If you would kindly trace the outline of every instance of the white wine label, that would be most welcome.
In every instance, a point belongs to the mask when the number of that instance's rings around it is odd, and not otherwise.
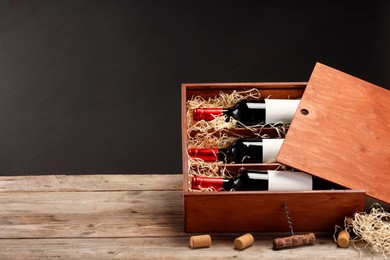
[[[262,139],[263,145],[263,162],[273,162],[275,161],[281,147],[284,140],[285,139]]]
[[[275,123],[280,122],[287,123],[291,123],[292,119],[293,118],[299,104],[300,100],[278,99],[265,99],[266,111],[266,117],[265,119],[266,123]]]
[[[286,191],[291,190],[298,190],[302,191],[307,190],[312,190],[313,184],[312,176],[309,175],[302,172],[284,171],[276,171],[268,170],[268,176],[269,180],[268,182],[269,190],[282,190]]]

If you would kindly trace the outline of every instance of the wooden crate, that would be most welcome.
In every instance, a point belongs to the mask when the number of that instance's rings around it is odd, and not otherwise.
[[[363,190],[352,190],[298,191],[279,192],[273,191],[261,191],[209,192],[194,192],[189,190],[187,142],[187,120],[186,116],[187,110],[186,103],[193,95],[199,95],[206,98],[216,96],[220,91],[230,93],[235,90],[239,91],[254,88],[258,89],[263,97],[276,98],[289,98],[294,99],[302,97],[307,83],[216,83],[182,84],[182,105],[181,109],[182,117],[182,151],[183,173],[184,218],[185,232],[280,232],[289,231],[284,210],[283,203],[287,203],[290,216],[295,231],[332,231],[335,225],[342,225],[345,216],[350,216],[356,211],[363,210],[365,193]],[[249,167],[253,168],[266,169],[274,169],[277,164],[256,164]],[[228,166],[231,168],[249,166],[244,164]],[[272,133],[272,129],[264,129],[264,133]],[[232,130],[243,134],[243,129]]]

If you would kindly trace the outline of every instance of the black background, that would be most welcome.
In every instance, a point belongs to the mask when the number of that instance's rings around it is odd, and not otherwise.
[[[0,175],[106,173],[181,173],[180,85],[184,82],[238,82],[307,81],[316,61],[320,62],[386,88],[390,88],[390,36],[389,1],[248,1],[146,1],[97,0],[63,1],[0,1]]]

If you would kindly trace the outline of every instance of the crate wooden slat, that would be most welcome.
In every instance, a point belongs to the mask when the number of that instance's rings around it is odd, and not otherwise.
[[[219,193],[194,195],[188,194],[185,197],[185,224],[187,232],[248,232],[252,231],[271,232],[285,232],[289,230],[282,202],[287,204],[293,224],[294,230],[303,232],[320,231],[329,231],[333,229],[335,225],[342,225],[345,216],[353,214],[356,208],[363,208],[364,192],[360,191],[351,190],[347,191],[319,191],[297,192],[239,192],[224,194]]]

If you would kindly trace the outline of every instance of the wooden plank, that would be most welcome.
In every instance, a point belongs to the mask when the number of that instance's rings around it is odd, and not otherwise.
[[[162,191],[173,190],[181,190],[182,184],[182,175],[176,174],[158,174],[136,175],[124,175],[109,174],[105,175],[52,175],[30,176],[0,176],[0,192],[36,191],[109,191],[132,190],[158,190]]]
[[[236,232],[271,231],[275,232],[285,231],[289,231],[283,206],[283,202],[287,203],[289,214],[294,225],[294,230],[299,231],[333,231],[335,225],[342,225],[344,221],[345,216],[350,216],[358,210],[363,210],[364,206],[364,193],[357,191],[349,191],[322,191],[290,192],[265,192],[249,193],[228,192],[222,195],[221,193],[185,194],[185,230],[188,232]]]
[[[338,249],[334,242],[330,240],[328,236],[317,236],[317,242],[312,246],[307,246],[293,249],[276,251],[272,250],[272,236],[255,236],[255,241],[254,245],[242,251],[235,250],[233,244],[235,236],[223,236],[225,237],[212,236],[212,244],[210,248],[192,249],[188,246],[189,237],[156,237],[138,238],[90,239],[0,239],[0,259],[50,259],[54,258],[77,259],[180,259],[264,259],[353,259],[379,259],[383,258],[381,254],[375,253],[367,249],[363,250],[361,257],[359,251],[355,250],[352,246],[346,249]]]
[[[178,234],[183,229],[182,196],[181,191],[124,191],[120,192],[24,192],[0,193],[0,238],[45,238],[80,237],[122,237],[172,235]]]
[[[191,99],[192,96],[200,96],[206,99],[210,97],[213,98],[219,95],[220,92],[228,93],[232,93],[234,91],[246,91],[255,88],[261,92],[262,98],[272,97],[273,98],[284,98],[288,97],[293,99],[301,97],[307,83],[305,82],[248,82],[244,83],[182,83],[182,97],[184,102],[183,105],[185,105],[187,100]]]
[[[211,248],[192,249],[188,246],[190,234],[183,233],[183,199],[181,190],[171,190],[163,191],[146,189],[158,189],[160,185],[145,184],[146,190],[131,190],[117,191],[105,181],[112,184],[123,180],[147,183],[150,179],[150,175],[128,176],[95,176],[91,178],[67,176],[57,184],[44,185],[52,180],[53,176],[40,176],[36,178],[27,177],[15,178],[11,187],[3,184],[9,191],[0,191],[0,259],[49,259],[54,258],[77,259],[213,259],[227,258],[238,259],[293,259],[297,258],[357,259],[361,255],[352,247],[345,249],[338,249],[332,240],[331,233],[321,236],[317,233],[317,241],[315,245],[290,250],[272,251],[272,238],[289,235],[287,233],[252,233],[255,237],[255,244],[246,250],[238,251],[233,249],[233,240],[242,233],[211,234],[213,241]],[[161,182],[181,182],[181,175],[161,175]],[[383,258],[381,254],[364,249],[361,259]],[[108,189],[99,191],[82,191],[82,180],[87,180],[94,189]],[[120,187],[132,189],[139,188],[125,185]],[[17,182],[25,183],[25,187],[18,187]],[[70,183],[74,183],[76,192],[73,190]]]
[[[390,124],[390,91],[321,64],[317,64],[313,72],[299,106],[276,161],[334,182],[352,189],[365,189],[368,195],[384,201],[390,203],[390,138],[389,134]],[[301,113],[301,109],[307,111],[307,113]]]

